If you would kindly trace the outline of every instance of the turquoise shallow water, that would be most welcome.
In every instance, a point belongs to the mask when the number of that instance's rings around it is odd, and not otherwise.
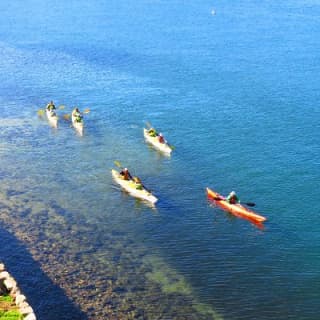
[[[225,1],[213,5],[208,1],[187,4],[182,1],[142,1],[135,3],[120,1],[70,1],[66,5],[47,0],[45,4],[30,0],[22,7],[20,3],[1,2],[0,41],[0,135],[1,219],[3,225],[24,249],[17,257],[12,257],[8,247],[2,248],[0,258],[15,270],[16,277],[23,282],[25,269],[17,262],[26,257],[41,271],[32,278],[38,289],[47,281],[62,289],[70,303],[64,314],[67,320],[76,308],[76,318],[85,319],[79,308],[91,319],[111,318],[162,319],[318,319],[317,300],[319,293],[319,229],[317,204],[319,179],[319,48],[318,40],[320,5],[315,1],[293,1],[289,3],[246,1],[234,4]],[[269,219],[262,230],[244,220],[233,218],[208,202],[205,195],[207,185],[223,194],[235,189],[242,200],[256,202],[255,210]],[[110,172],[116,159],[136,173],[160,199],[155,209],[128,197],[113,183]],[[141,130],[147,121],[163,132],[175,148],[171,158],[163,156],[145,144]],[[85,118],[85,135],[81,139],[61,117],[75,105],[92,110]],[[61,122],[57,130],[50,128],[46,121],[38,118],[36,112],[50,100],[67,108],[59,111]],[[25,287],[41,319],[56,319],[51,307],[57,290],[39,305],[37,296]],[[184,309],[187,304],[194,309]]]

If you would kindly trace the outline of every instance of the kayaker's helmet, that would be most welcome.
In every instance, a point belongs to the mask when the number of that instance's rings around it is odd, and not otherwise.
[[[230,196],[235,196],[236,194],[235,190],[234,192],[233,190],[230,194]]]
[[[125,169],[123,170],[127,172],[129,170],[127,168],[123,168]]]
[[[158,134],[160,135],[158,136],[163,137],[163,134],[161,133]]]

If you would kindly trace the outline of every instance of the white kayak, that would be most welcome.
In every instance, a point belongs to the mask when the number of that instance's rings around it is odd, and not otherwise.
[[[117,170],[112,169],[112,175],[115,181],[125,190],[132,196],[140,199],[145,200],[153,204],[155,204],[158,200],[155,196],[144,188],[140,190],[136,188],[136,183],[132,180],[124,180],[120,174]]]
[[[46,109],[46,114],[49,124],[55,128],[57,128],[58,120],[58,116],[57,116],[55,111],[53,110],[49,111],[51,110]]]
[[[74,112],[72,112],[72,122],[73,126],[77,132],[78,134],[82,136],[83,134],[84,126],[84,124],[83,117],[79,123],[76,119],[76,116],[74,116]]]
[[[159,142],[159,140],[158,136],[153,137],[149,135],[148,131],[145,127],[143,130],[144,132],[144,136],[147,142],[148,142],[154,146],[154,147],[162,152],[167,154],[170,155],[172,151],[172,149],[166,141],[163,143]]]

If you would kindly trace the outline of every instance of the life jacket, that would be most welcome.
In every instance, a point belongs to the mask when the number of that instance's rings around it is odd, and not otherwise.
[[[227,199],[230,204],[237,204],[239,202],[239,198],[235,195],[231,196],[231,197]]]
[[[136,189],[139,190],[143,190],[143,187],[141,183],[137,183],[136,181],[135,185],[136,183]]]

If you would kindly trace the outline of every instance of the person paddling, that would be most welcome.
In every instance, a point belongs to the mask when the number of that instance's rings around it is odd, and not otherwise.
[[[235,191],[232,191],[226,198],[225,200],[229,203],[232,204],[236,204],[240,203],[240,199],[239,198],[236,194]]]
[[[165,142],[165,140],[162,133],[159,133],[158,138],[158,140],[159,142],[164,144]]]
[[[73,110],[73,115],[75,118],[76,122],[81,122],[83,117],[81,113],[77,107]]]
[[[55,105],[54,105],[53,101],[49,101],[51,102],[47,104],[46,108],[48,111],[52,111],[56,109]]]
[[[155,129],[154,128],[150,128],[148,131],[148,134],[152,137],[156,137],[157,135],[157,133]]]
[[[130,173],[127,168],[124,168],[124,169],[120,171],[120,175],[121,175],[123,180],[132,180],[132,177]]]

